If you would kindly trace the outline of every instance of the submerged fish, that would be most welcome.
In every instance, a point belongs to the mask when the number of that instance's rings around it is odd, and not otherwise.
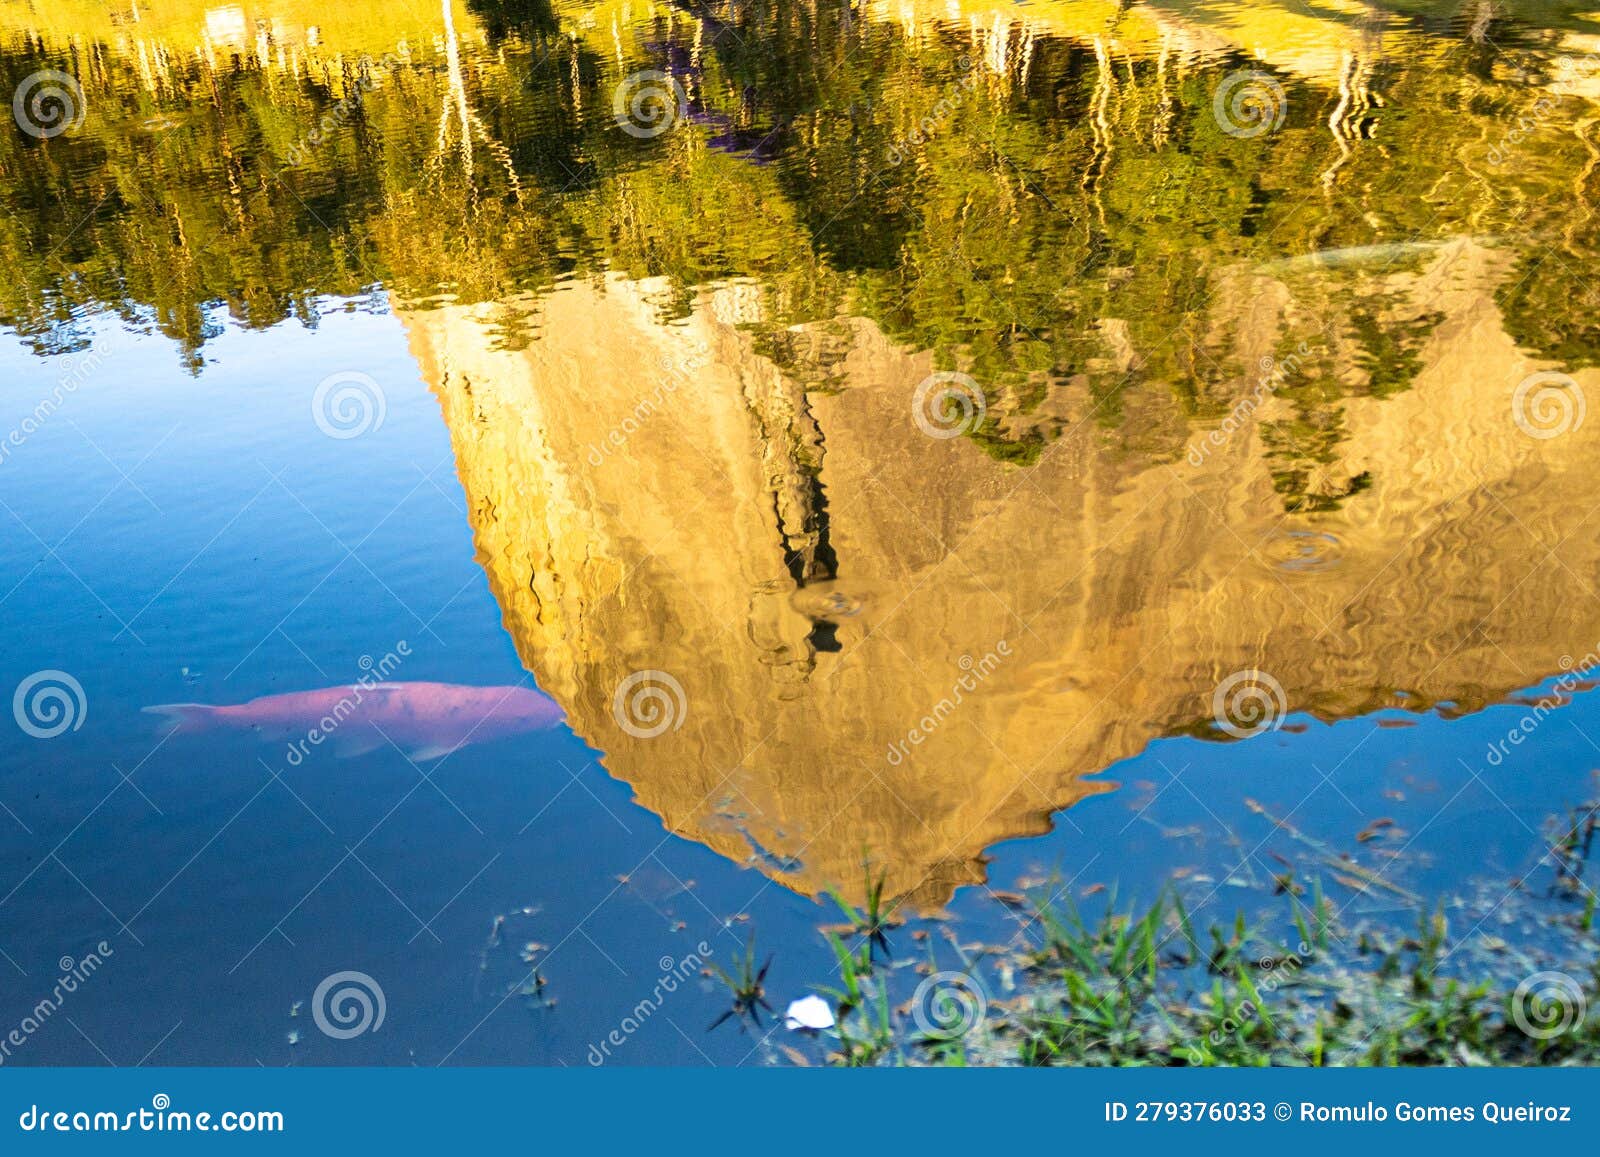
[[[297,766],[312,749],[328,742],[341,758],[361,754],[391,743],[416,762],[441,758],[465,745],[554,727],[564,714],[552,699],[533,689],[517,686],[467,686],[428,682],[358,684],[260,697],[238,705],[169,704],[146,707],[144,712],[162,717],[169,733],[186,734],[214,731],[250,731],[265,739],[290,742],[288,761]]]
[[[1287,273],[1326,268],[1347,268],[1367,265],[1386,266],[1408,259],[1435,253],[1453,244],[1466,240],[1481,245],[1491,244],[1496,238],[1450,238],[1441,240],[1403,242],[1331,249],[1270,261],[1258,267],[1256,272],[1272,274]]]

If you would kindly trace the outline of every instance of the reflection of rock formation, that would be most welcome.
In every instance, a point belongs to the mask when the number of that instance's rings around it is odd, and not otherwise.
[[[876,19],[897,24],[911,37],[926,36],[934,26],[965,25],[975,47],[994,71],[1006,71],[995,65],[1038,37],[1058,36],[1090,43],[1120,59],[1169,54],[1181,70],[1202,56],[1235,53],[1287,74],[1332,87],[1339,83],[1352,53],[1376,52],[1385,35],[1399,54],[1426,48],[1430,36],[1413,22],[1382,13],[1357,0],[1334,0],[1316,5],[1270,0],[1156,0],[1133,4],[1102,0],[877,0],[868,9]]]
[[[864,853],[889,868],[891,888],[935,903],[981,874],[981,850],[1002,837],[1043,830],[1048,813],[1096,789],[1082,778],[1210,715],[1213,688],[1232,671],[1260,667],[1283,683],[1291,707],[1339,717],[1396,701],[1479,705],[1549,674],[1600,639],[1600,548],[1586,526],[1600,486],[1587,467],[1597,423],[1548,441],[1526,437],[1511,420],[1511,388],[1531,370],[1503,334],[1489,291],[1506,259],[1479,247],[1451,246],[1421,274],[1389,277],[1390,287],[1441,315],[1410,393],[1345,403],[1346,438],[1328,472],[1371,475],[1372,488],[1330,515],[1288,516],[1263,462],[1259,431],[1282,400],[1270,399],[1235,435],[1210,442],[1203,463],[1134,461],[1106,448],[1093,421],[1078,424],[1031,470],[991,461],[969,439],[929,439],[913,423],[909,398],[931,364],[854,321],[840,392],[804,394],[751,348],[749,285],[706,291],[685,322],[660,321],[645,285],[579,282],[515,308],[535,318],[537,336],[523,349],[497,347],[497,307],[454,307],[406,315],[413,346],[451,430],[480,555],[523,660],[606,762],[669,827],[741,860],[762,849],[761,865],[801,891],[858,881]],[[637,739],[613,714],[618,685],[639,670],[665,671],[682,686],[686,710],[663,735]],[[1285,286],[1258,276],[1228,330],[1245,365],[1273,349],[1291,298]]]

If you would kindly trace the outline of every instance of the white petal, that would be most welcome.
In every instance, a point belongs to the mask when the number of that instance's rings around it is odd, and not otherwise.
[[[786,1027],[792,1030],[799,1029],[809,1029],[818,1030],[832,1028],[835,1024],[835,1018],[829,1005],[825,1000],[815,995],[811,995],[791,1003],[786,1011],[785,1018]]]

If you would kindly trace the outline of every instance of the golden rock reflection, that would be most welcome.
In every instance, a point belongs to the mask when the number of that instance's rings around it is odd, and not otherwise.
[[[1195,431],[1192,452],[1155,461],[1126,454],[1093,424],[1090,399],[1067,390],[1064,434],[1029,468],[998,463],[968,438],[931,439],[915,423],[910,399],[933,366],[927,353],[897,347],[865,319],[847,319],[842,387],[809,392],[755,350],[744,328],[762,295],[745,282],[705,288],[685,319],[663,320],[659,286],[613,277],[569,282],[540,298],[406,313],[413,350],[449,424],[480,557],[523,661],[577,729],[668,827],[809,893],[859,880],[865,855],[888,870],[891,890],[933,905],[983,876],[982,851],[996,840],[1046,830],[1049,814],[1107,786],[1088,778],[1161,736],[1210,728],[1213,691],[1230,673],[1257,668],[1281,682],[1289,708],[1332,720],[1398,704],[1480,706],[1549,675],[1600,637],[1592,423],[1547,440],[1526,436],[1512,420],[1513,388],[1537,368],[1503,331],[1492,293],[1508,262],[1492,249],[1461,241],[1387,284],[1397,299],[1440,316],[1409,392],[1349,401],[1344,442],[1322,469],[1329,478],[1371,480],[1357,503],[1287,514],[1260,436],[1279,402],[1271,398],[1227,435]],[[1233,352],[1251,366],[1278,344],[1295,295],[1271,275],[1241,273],[1240,299],[1255,302]],[[648,738],[631,733],[617,690],[642,671],[665,672],[683,691],[671,726]],[[535,338],[516,350],[501,341],[507,309],[525,315]]]

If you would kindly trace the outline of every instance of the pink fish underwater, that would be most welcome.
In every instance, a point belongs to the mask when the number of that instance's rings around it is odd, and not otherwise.
[[[533,689],[514,686],[469,686],[427,682],[360,684],[267,696],[236,705],[171,704],[146,707],[145,712],[163,717],[169,733],[187,734],[220,731],[254,732],[264,739],[289,743],[288,763],[298,766],[313,749],[328,743],[339,757],[354,756],[392,744],[418,763],[443,757],[466,745],[555,727],[565,716],[553,700]]]

